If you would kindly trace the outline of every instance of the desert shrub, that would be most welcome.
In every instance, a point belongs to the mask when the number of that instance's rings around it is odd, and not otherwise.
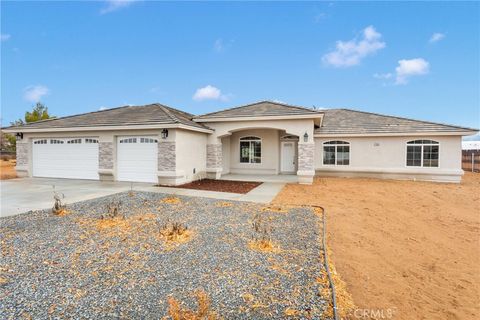
[[[187,226],[179,222],[170,222],[168,219],[167,222],[160,225],[160,235],[166,240],[170,242],[183,242],[189,237],[190,233]]]
[[[55,190],[55,186],[53,186],[54,191],[53,192],[54,204],[52,208],[52,213],[58,215],[62,215],[67,213],[66,205],[63,201],[65,197],[63,193],[59,193]]]
[[[253,218],[252,225],[253,234],[252,232],[252,239],[249,243],[249,248],[254,250],[268,252],[272,252],[279,250],[275,246],[272,240],[271,236],[273,231],[273,227],[271,225],[268,221],[264,219],[264,214],[260,213],[256,213]]]
[[[121,215],[121,208],[122,202],[119,200],[113,200],[106,205],[106,209],[105,211],[101,216],[102,219],[111,219],[115,218],[122,217],[125,219],[125,214]]]

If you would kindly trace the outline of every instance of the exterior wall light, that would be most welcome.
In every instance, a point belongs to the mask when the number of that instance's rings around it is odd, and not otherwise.
[[[18,132],[18,133],[15,134],[16,138],[16,140],[22,140],[23,138],[23,133]]]
[[[307,132],[306,131],[303,137],[304,138],[304,142],[308,142],[308,137],[309,137]]]
[[[161,132],[161,135],[162,139],[166,139],[168,136],[168,131],[167,129],[163,129]]]

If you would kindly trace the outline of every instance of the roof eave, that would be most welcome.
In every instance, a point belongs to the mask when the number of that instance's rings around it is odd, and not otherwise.
[[[177,123],[175,124],[166,124],[144,125],[136,125],[114,126],[96,126],[74,127],[43,128],[13,127],[2,129],[3,132],[10,133],[15,133],[20,132],[24,133],[57,132],[70,132],[74,131],[76,132],[101,131],[124,130],[131,130],[154,129],[165,129],[175,128],[199,132],[207,133],[211,133],[215,132],[212,129],[204,128],[182,124]]]
[[[314,137],[330,137],[328,138],[335,137],[371,137],[394,136],[467,136],[476,134],[479,131],[469,130],[461,130],[457,131],[432,131],[400,132],[386,132],[364,133],[314,133]]]

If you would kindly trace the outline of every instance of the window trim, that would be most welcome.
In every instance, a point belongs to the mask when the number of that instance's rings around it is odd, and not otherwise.
[[[329,140],[322,142],[322,148],[321,146],[322,154],[321,160],[322,162],[322,166],[331,167],[348,167],[351,165],[352,153],[351,142],[346,140]],[[338,160],[337,153],[337,147],[339,146],[348,146],[349,148],[349,153],[348,164],[337,164],[337,158]],[[325,154],[324,147],[326,146],[334,146],[335,148],[335,163],[333,164],[325,164],[324,161],[324,152]],[[331,142],[336,142],[335,144],[327,144]]]
[[[239,163],[245,165],[257,165],[262,164],[263,153],[262,149],[263,141],[261,137],[250,135],[246,135],[248,136],[243,136],[239,138]],[[260,142],[260,162],[251,162],[251,157],[249,157],[249,162],[242,162],[241,160],[242,156],[241,151],[241,142],[250,142],[248,143],[255,142]],[[248,138],[256,138],[254,139],[246,139]]]
[[[407,168],[419,168],[432,169],[439,168],[441,167],[440,158],[440,152],[441,148],[440,145],[441,145],[440,141],[430,139],[422,138],[421,139],[407,140],[405,143],[405,157],[404,167]],[[438,166],[434,167],[432,166],[428,167],[423,165],[423,152],[424,154],[423,147],[425,146],[438,146]],[[407,165],[408,149],[409,146],[420,146],[421,148],[421,165],[419,166],[409,166]],[[434,143],[408,144],[411,142],[417,141],[420,140],[424,140],[433,142]]]

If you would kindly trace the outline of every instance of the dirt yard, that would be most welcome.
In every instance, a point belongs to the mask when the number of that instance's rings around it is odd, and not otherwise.
[[[324,206],[327,211],[328,242],[337,271],[346,282],[357,308],[351,318],[361,318],[378,310],[383,310],[384,319],[393,309],[393,319],[480,319],[480,174],[466,173],[461,184],[448,184],[421,182],[364,179],[318,178],[312,186],[288,184],[273,202],[280,204],[312,204]]]
[[[16,160],[0,160],[0,180],[10,179],[15,178],[17,177],[15,169]]]

